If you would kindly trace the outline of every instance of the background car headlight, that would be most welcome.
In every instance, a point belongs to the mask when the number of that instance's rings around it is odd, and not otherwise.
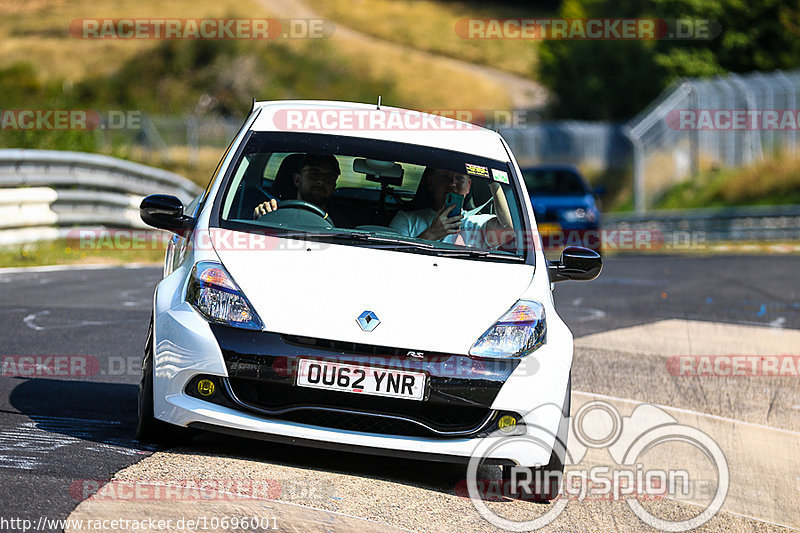
[[[236,327],[258,330],[263,329],[263,323],[238,287],[224,268],[219,262],[201,261],[194,266],[187,291],[187,301],[192,305],[209,321]]]
[[[598,217],[598,213],[594,208],[590,207],[585,208],[582,207],[578,208],[559,211],[559,215],[562,220],[569,223],[582,222],[587,222],[592,223],[596,221]]]
[[[469,355],[484,357],[521,357],[535,350],[546,341],[546,329],[545,310],[541,304],[534,301],[520,300],[513,308],[506,313],[488,330],[478,339],[469,351]]]

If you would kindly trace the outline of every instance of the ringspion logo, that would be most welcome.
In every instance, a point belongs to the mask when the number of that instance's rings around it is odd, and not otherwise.
[[[629,416],[624,416],[610,403],[598,399],[583,403],[572,418],[564,419],[560,405],[542,405],[524,416],[525,433],[510,435],[498,431],[483,439],[478,439],[468,464],[466,481],[456,485],[456,494],[469,497],[477,513],[495,527],[508,531],[534,531],[555,521],[570,503],[588,500],[624,501],[634,515],[652,528],[663,531],[688,531],[703,525],[716,515],[726,499],[730,483],[730,472],[725,454],[717,442],[698,428],[680,423],[665,411],[653,405],[639,404]],[[545,468],[509,467],[510,475],[500,481],[478,478],[479,469],[488,459],[504,457],[503,448],[512,452],[521,450],[540,451],[542,456],[557,456],[564,469],[549,470],[543,464],[530,465]],[[552,500],[551,506],[530,507],[530,511],[510,518],[497,512],[502,508],[489,506],[485,503],[507,498],[539,500]],[[666,499],[695,501],[697,513],[692,516],[663,516],[660,510],[641,502]],[[546,420],[555,414],[572,429],[566,442],[546,428],[535,424],[535,420]],[[691,458],[662,462],[659,457],[676,445],[685,446]],[[596,460],[583,461],[590,450],[606,450],[611,460],[606,464],[596,464]],[[701,469],[692,467],[692,459],[702,457],[707,466]]]

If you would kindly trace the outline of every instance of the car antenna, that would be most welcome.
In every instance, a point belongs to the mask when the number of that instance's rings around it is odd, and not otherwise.
[[[381,97],[379,94],[377,104],[377,110],[380,110],[381,102]]]

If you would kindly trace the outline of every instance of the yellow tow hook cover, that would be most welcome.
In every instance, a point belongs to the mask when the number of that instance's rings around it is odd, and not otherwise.
[[[197,386],[197,390],[200,395],[207,397],[213,395],[215,391],[215,386],[213,381],[207,379],[203,379],[198,382]]]
[[[505,415],[499,419],[498,424],[498,429],[505,433],[510,433],[514,431],[516,427],[517,423],[516,419],[513,416]]]

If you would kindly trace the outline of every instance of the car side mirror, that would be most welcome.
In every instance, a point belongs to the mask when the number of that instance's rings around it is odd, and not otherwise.
[[[140,217],[147,224],[155,228],[168,230],[181,235],[193,227],[195,219],[184,215],[184,208],[180,200],[176,196],[157,194],[148,196],[143,199],[140,205]]]
[[[598,186],[593,188],[592,194],[597,198],[604,196],[607,194],[607,188],[604,186]]]
[[[601,257],[597,252],[583,247],[571,246],[563,249],[560,260],[556,261],[548,261],[548,269],[550,276],[551,282],[568,280],[587,281],[595,279],[600,273],[602,269],[602,261]]]

